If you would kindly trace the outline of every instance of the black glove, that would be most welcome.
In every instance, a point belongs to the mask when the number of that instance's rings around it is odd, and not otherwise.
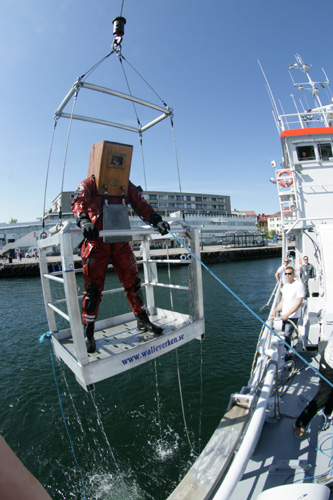
[[[91,222],[89,218],[86,218],[80,217],[79,221],[79,225],[82,230],[83,236],[85,238],[89,241],[98,241],[99,236],[99,232],[96,226]]]
[[[161,220],[161,221],[157,223],[157,227],[161,235],[167,235],[170,229],[170,224],[169,226],[168,222]]]
[[[150,224],[151,224],[158,229],[161,234],[162,235],[163,235],[167,234],[170,229],[170,227],[168,223],[162,220],[162,217],[157,213],[155,212],[151,214],[149,220]]]

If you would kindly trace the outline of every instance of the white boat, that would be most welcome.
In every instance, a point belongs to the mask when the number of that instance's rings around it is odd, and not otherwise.
[[[247,386],[240,388],[239,393],[231,395],[228,409],[212,437],[196,462],[173,493],[169,496],[169,500],[191,499],[237,500],[296,499],[330,499],[331,472],[333,447],[331,421],[327,422],[320,413],[313,418],[305,440],[299,441],[294,434],[295,419],[319,390],[318,361],[333,331],[333,268],[332,261],[333,239],[333,104],[323,105],[318,90],[329,86],[325,73],[323,82],[314,82],[310,75],[311,67],[305,64],[300,56],[296,54],[296,62],[289,69],[302,74],[301,83],[292,82],[301,91],[311,93],[308,97],[314,104],[310,110],[308,104],[299,111],[295,101],[296,112],[289,114],[279,113],[270,89],[276,123],[282,142],[283,162],[278,166],[272,161],[275,177],[271,179],[277,186],[282,218],[283,258],[288,255],[297,271],[303,256],[307,255],[315,268],[315,277],[308,280],[309,296],[302,304],[302,320],[298,328],[298,337],[292,340],[295,361],[285,362],[284,334],[281,330],[282,321],[268,317],[260,333],[251,373]],[[272,297],[271,312],[280,301],[281,291],[279,286]],[[295,248],[288,253],[288,241],[292,235],[295,239]]]
[[[297,416],[315,393],[318,385],[318,353],[322,352],[331,334],[333,321],[332,300],[333,272],[331,254],[333,239],[333,181],[332,127],[333,105],[323,106],[319,98],[318,83],[311,80],[308,67],[298,55],[293,69],[303,71],[307,81],[296,85],[300,88],[309,88],[316,103],[311,110],[297,110],[292,114],[280,114],[274,103],[274,112],[282,143],[284,161],[278,168],[273,161],[283,224],[283,257],[288,253],[288,238],[295,235],[295,248],[292,255],[295,268],[305,253],[316,267],[316,277],[309,281],[310,296],[303,306],[303,323],[299,329],[300,338],[292,342],[296,354],[296,367],[284,360],[284,343],[280,320],[266,319],[260,333],[252,370],[247,386],[231,396],[228,409],[216,431],[191,469],[170,496],[169,500],[230,499],[235,500],[277,498],[303,498],[321,500],[329,498],[329,488],[312,480],[330,471],[330,454],[323,454],[321,448],[310,445],[308,440],[298,441],[293,434],[294,420],[283,415]],[[156,231],[144,227],[125,231],[102,231],[100,236],[131,236],[142,240],[142,258],[147,305],[153,321],[165,329],[162,337],[145,339],[136,329],[133,313],[129,313],[99,321],[96,325],[97,354],[87,354],[84,340],[77,281],[72,254],[81,232],[69,222],[60,222],[51,235],[39,241],[41,279],[52,344],[57,356],[67,364],[83,387],[88,391],[99,381],[153,359],[195,338],[201,338],[204,333],[204,318],[200,258],[200,243],[198,231],[185,225],[171,226],[171,235],[184,244],[191,258],[185,260],[191,271],[191,279],[187,284],[161,283],[158,278],[158,262],[151,260],[149,243]],[[159,105],[85,81],[88,73],[76,81],[56,112],[56,120],[68,117],[70,124],[75,120],[118,128],[139,134],[172,116],[172,110],[167,105]],[[119,98],[154,111],[158,116],[138,127],[95,117],[79,115],[65,111],[66,106],[82,91],[98,92],[107,97]],[[187,293],[188,313],[177,310],[171,298],[171,308],[165,309],[158,304],[157,291],[164,288],[176,292]],[[56,246],[61,249],[62,271],[49,274],[46,263],[47,248]],[[318,433],[329,440],[328,448],[332,448],[332,430],[321,431],[322,422],[320,416],[312,427],[310,441],[317,438]],[[64,299],[53,293],[54,282],[64,287]],[[121,44],[119,38],[111,52],[121,57]],[[273,309],[280,299],[280,292],[278,288],[271,303]],[[105,291],[105,294],[121,293],[122,289]],[[162,263],[172,265],[172,260],[168,256]],[[307,151],[308,158],[302,158],[302,151]],[[64,329],[62,321],[69,323]]]

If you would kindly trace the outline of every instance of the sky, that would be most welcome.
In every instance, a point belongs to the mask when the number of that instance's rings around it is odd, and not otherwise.
[[[74,191],[81,180],[87,176],[91,144],[106,140],[135,145],[131,173],[131,181],[149,190],[175,191],[230,195],[232,209],[271,214],[279,210],[276,188],[268,179],[273,175],[271,161],[281,162],[282,155],[279,136],[272,114],[272,108],[258,60],[263,67],[276,101],[282,103],[285,112],[295,112],[290,95],[295,93],[287,67],[295,62],[294,55],[299,52],[305,62],[314,66],[313,79],[323,79],[322,66],[329,78],[333,78],[332,42],[329,20],[333,13],[333,0],[213,0],[124,0],[122,14],[126,18],[125,33],[122,43],[123,65],[131,94],[160,105],[159,97],[173,109],[174,139],[169,118],[143,133],[143,150],[141,150],[138,134],[100,125],[94,125],[64,118],[58,120],[51,149],[54,126],[54,113],[77,79],[109,53],[113,39],[112,19],[121,13],[122,0],[0,0],[0,89],[1,103],[0,126],[0,222],[8,222],[13,218],[20,222],[34,221],[51,207],[52,201],[61,191]],[[93,115],[109,121],[136,125],[136,118],[132,104],[82,89],[78,94],[75,110],[77,114]],[[118,57],[113,53],[86,80],[127,94],[128,89]],[[138,106],[137,111],[141,122],[145,123],[156,117]],[[73,99],[64,110],[71,114]]]

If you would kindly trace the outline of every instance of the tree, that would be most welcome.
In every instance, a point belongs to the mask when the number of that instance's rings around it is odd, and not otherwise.
[[[15,219],[12,217],[11,216],[9,223],[12,224],[16,224],[17,223],[17,219]]]

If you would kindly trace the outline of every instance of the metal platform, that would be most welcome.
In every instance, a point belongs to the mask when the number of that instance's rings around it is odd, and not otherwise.
[[[173,259],[152,260],[150,253],[150,244],[154,230],[141,228],[137,230],[115,231],[101,231],[102,236],[130,234],[142,239],[142,262],[144,274],[143,288],[145,292],[147,310],[153,323],[163,328],[163,334],[158,336],[139,331],[133,312],[95,322],[96,354],[87,354],[79,303],[82,298],[78,293],[76,277],[77,271],[74,266],[73,251],[78,230],[72,229],[70,223],[66,223],[51,236],[39,241],[41,279],[46,312],[50,331],[54,332],[52,336],[52,345],[57,356],[71,369],[79,383],[87,390],[92,389],[95,383],[150,361],[196,338],[202,338],[204,332],[203,301],[201,267],[197,259],[184,259],[191,270],[188,284],[160,283],[158,275],[158,265],[180,264]],[[176,311],[176,305],[171,312],[158,306],[155,291],[160,288],[166,288],[176,294],[181,290],[187,294],[189,315]],[[172,230],[178,233],[180,238],[186,241],[193,255],[200,256],[200,248],[198,230],[180,227]],[[48,273],[46,254],[48,246],[60,246],[62,271]],[[63,286],[64,298],[54,297],[50,282],[55,282]],[[70,324],[68,329],[60,329],[56,323],[59,316]],[[123,293],[123,288],[105,290],[103,294]],[[177,304],[176,298],[171,302]]]
[[[88,361],[85,365],[81,364],[77,358],[75,347],[70,329],[61,331],[51,338],[56,355],[65,362],[75,375],[77,380],[85,389],[100,381],[141,365],[177,348],[195,338],[200,338],[204,327],[203,320],[194,321],[187,315],[165,310],[158,309],[156,315],[149,317],[153,323],[163,328],[163,335],[157,335],[137,330],[137,322],[132,314],[115,317],[96,323],[95,339],[97,348],[96,353],[87,355]]]

